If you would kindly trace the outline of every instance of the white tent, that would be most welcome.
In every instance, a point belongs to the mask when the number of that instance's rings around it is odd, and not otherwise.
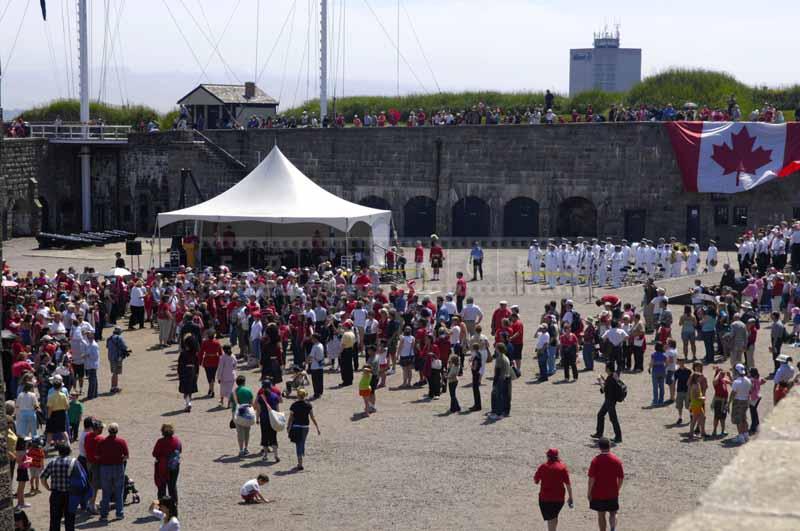
[[[276,145],[266,158],[237,184],[219,195],[202,203],[179,210],[157,214],[158,229],[178,221],[204,221],[216,223],[250,221],[279,224],[320,223],[348,233],[358,221],[366,223],[372,230],[372,263],[379,264],[384,262],[384,250],[388,248],[390,239],[391,211],[371,208],[349,202],[323,189],[306,176],[285,157]]]

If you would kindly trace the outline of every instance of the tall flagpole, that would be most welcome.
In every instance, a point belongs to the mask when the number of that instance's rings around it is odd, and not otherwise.
[[[327,28],[327,0],[321,0],[320,33],[320,120],[324,120],[327,115]]]
[[[87,4],[87,0],[78,0],[79,38],[80,99],[80,119],[82,126],[82,135],[85,141],[89,139],[89,82]],[[91,231],[91,193],[90,170],[90,152],[88,144],[83,144],[80,149],[81,172],[82,231]]]

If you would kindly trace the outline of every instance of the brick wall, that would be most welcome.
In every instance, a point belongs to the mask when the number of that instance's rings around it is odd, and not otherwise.
[[[0,143],[0,238],[5,239],[17,236],[29,236],[37,233],[40,229],[40,220],[42,207],[39,201],[38,183],[41,178],[47,155],[47,142],[36,139],[2,139]]]

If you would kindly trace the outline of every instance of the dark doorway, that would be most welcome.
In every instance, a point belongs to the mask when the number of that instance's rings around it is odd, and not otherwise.
[[[38,200],[41,206],[40,215],[40,232],[51,232],[49,205],[47,201],[43,196],[39,196]]]
[[[646,210],[640,209],[633,210],[625,210],[625,219],[624,234],[626,239],[630,242],[637,242],[642,240],[645,236]]]
[[[458,201],[452,208],[452,234],[456,237],[488,237],[490,232],[490,210],[488,204],[480,198],[473,196],[468,196]]]
[[[563,237],[575,237],[579,236],[592,237],[597,237],[597,212],[596,208],[590,200],[582,197],[571,197],[561,202],[558,208],[557,221],[557,235]]]
[[[699,242],[701,240],[700,207],[696,205],[687,206],[686,238],[686,242],[690,242],[693,237]]]
[[[503,235],[506,237],[529,237],[538,236],[539,232],[539,206],[537,202],[532,199],[525,197],[518,197],[507,202],[504,208],[504,214]]]
[[[427,237],[436,232],[436,205],[434,200],[425,196],[417,196],[409,200],[404,207],[404,224],[403,228],[404,236],[409,237]]]

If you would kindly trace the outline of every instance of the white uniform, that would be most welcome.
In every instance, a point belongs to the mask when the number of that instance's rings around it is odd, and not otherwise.
[[[626,266],[625,255],[621,250],[611,254],[611,262],[612,284],[612,288],[620,288],[623,273],[622,268]]]
[[[693,244],[690,246],[690,250],[687,259],[686,267],[686,271],[688,275],[695,275],[697,272],[698,265],[700,258],[699,252],[697,246]]]
[[[598,286],[605,286],[607,283],[607,264],[606,255],[604,249],[601,249],[596,261],[596,267],[598,279]]]
[[[533,245],[529,247],[527,262],[532,274],[532,281],[535,283],[539,283],[540,279],[541,264],[542,258],[542,252],[538,246]]]
[[[674,262],[671,263],[671,277],[680,277],[682,274],[682,272],[684,257],[683,253],[679,251],[674,251]]]
[[[717,265],[711,265],[717,263],[718,258],[718,248],[714,245],[710,245],[707,251],[706,262],[706,266],[709,273],[714,273]]]
[[[544,259],[546,279],[549,287],[555,288],[556,284],[556,276],[558,273],[558,256],[554,250],[549,250],[545,255]]]

